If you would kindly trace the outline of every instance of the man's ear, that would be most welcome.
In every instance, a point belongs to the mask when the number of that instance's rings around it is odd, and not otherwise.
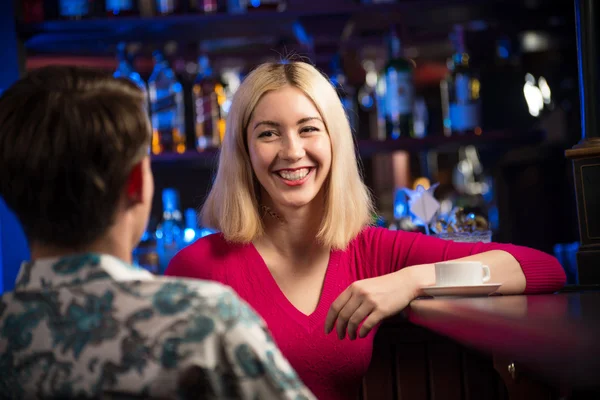
[[[132,168],[126,183],[126,189],[127,199],[132,203],[136,204],[142,201],[143,197],[143,162],[141,161],[136,164]]]

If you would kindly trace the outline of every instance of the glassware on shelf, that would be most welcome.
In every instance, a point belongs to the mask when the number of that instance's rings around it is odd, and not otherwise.
[[[147,94],[147,88],[146,83],[141,77],[139,73],[135,70],[133,66],[127,50],[127,43],[121,42],[117,44],[117,67],[113,75],[116,78],[125,78],[133,82],[141,89]]]
[[[456,52],[448,62],[449,73],[445,79],[440,82],[441,91],[444,132],[444,136],[451,136],[455,134],[461,134],[472,132],[478,135],[482,133],[481,124],[480,82],[470,64],[470,57],[465,45],[464,28],[457,24],[451,37]]]
[[[155,65],[148,82],[148,87],[153,133],[152,137],[151,150],[153,154],[159,154],[163,152],[171,152],[184,153],[186,149],[185,118],[183,91],[183,87],[177,78],[173,70],[169,65],[162,52],[157,50],[153,52]]]
[[[465,231],[451,232],[442,232],[433,236],[446,240],[451,240],[456,242],[471,243],[475,243],[479,242],[486,243],[490,243],[492,240],[492,230],[486,230],[484,231],[477,231],[469,232]]]
[[[194,114],[194,122],[196,149],[202,151],[212,147],[218,147],[221,143],[225,128],[225,121],[221,114],[221,106],[225,100],[224,84],[214,76],[208,57],[205,55],[199,56],[198,65],[199,70],[192,89],[192,98]]]
[[[156,15],[169,15],[179,13],[182,11],[182,4],[184,0],[155,0],[155,9]]]
[[[105,12],[107,16],[112,17],[118,17],[139,15],[139,11],[138,4],[137,0],[105,0]]]
[[[383,113],[385,120],[386,134],[387,138],[396,139],[400,137],[414,137],[413,109],[414,105],[414,89],[413,74],[414,64],[409,58],[404,58],[400,39],[397,33],[396,29],[392,28],[387,38],[388,44],[388,60],[381,74],[378,91],[382,93],[383,97]]]
[[[357,104],[355,90],[352,86],[348,84],[346,76],[343,69],[341,57],[338,53],[332,59],[330,64],[331,70],[331,74],[330,81],[336,90],[341,101],[347,116],[352,131],[356,136],[358,128],[358,117]]]
[[[288,3],[284,0],[245,0],[247,9],[249,11],[254,11],[258,10],[263,11],[284,11]]]
[[[168,188],[163,190],[162,194],[163,208],[163,217],[157,228],[155,233],[157,246],[157,252],[159,260],[160,272],[162,274],[173,256],[184,247],[184,228],[182,218],[182,214],[179,207],[179,193],[174,189]]]
[[[95,4],[94,0],[58,0],[58,13],[60,19],[69,19],[74,20],[92,17],[93,13]]]

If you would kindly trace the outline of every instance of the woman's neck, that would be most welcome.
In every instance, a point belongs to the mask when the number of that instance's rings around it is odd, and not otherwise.
[[[320,228],[323,215],[323,207],[316,208],[314,203],[301,208],[284,210],[272,208],[271,206],[263,206],[263,217],[265,229],[265,235],[257,240],[255,244],[271,251],[275,251],[282,256],[291,258],[298,261],[311,258],[315,255],[329,250],[319,243],[316,236]]]

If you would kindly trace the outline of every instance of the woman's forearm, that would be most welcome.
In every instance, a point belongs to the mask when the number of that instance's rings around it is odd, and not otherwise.
[[[518,261],[512,255],[505,251],[501,250],[493,250],[449,261],[463,260],[468,261],[478,261],[490,268],[490,282],[503,284],[497,292],[504,294],[520,294],[524,292],[526,285],[526,281],[525,276]],[[434,264],[422,264],[403,268],[392,275],[398,275],[398,278],[412,282],[412,288],[414,289],[415,297],[423,295],[421,288],[435,284],[435,269]]]

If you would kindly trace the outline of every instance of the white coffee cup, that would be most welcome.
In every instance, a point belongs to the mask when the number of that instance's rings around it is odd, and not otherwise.
[[[451,261],[449,262],[445,262],[435,263],[435,268],[436,286],[440,287],[447,286],[471,286],[480,285],[490,280],[490,271],[489,267],[477,261]]]

